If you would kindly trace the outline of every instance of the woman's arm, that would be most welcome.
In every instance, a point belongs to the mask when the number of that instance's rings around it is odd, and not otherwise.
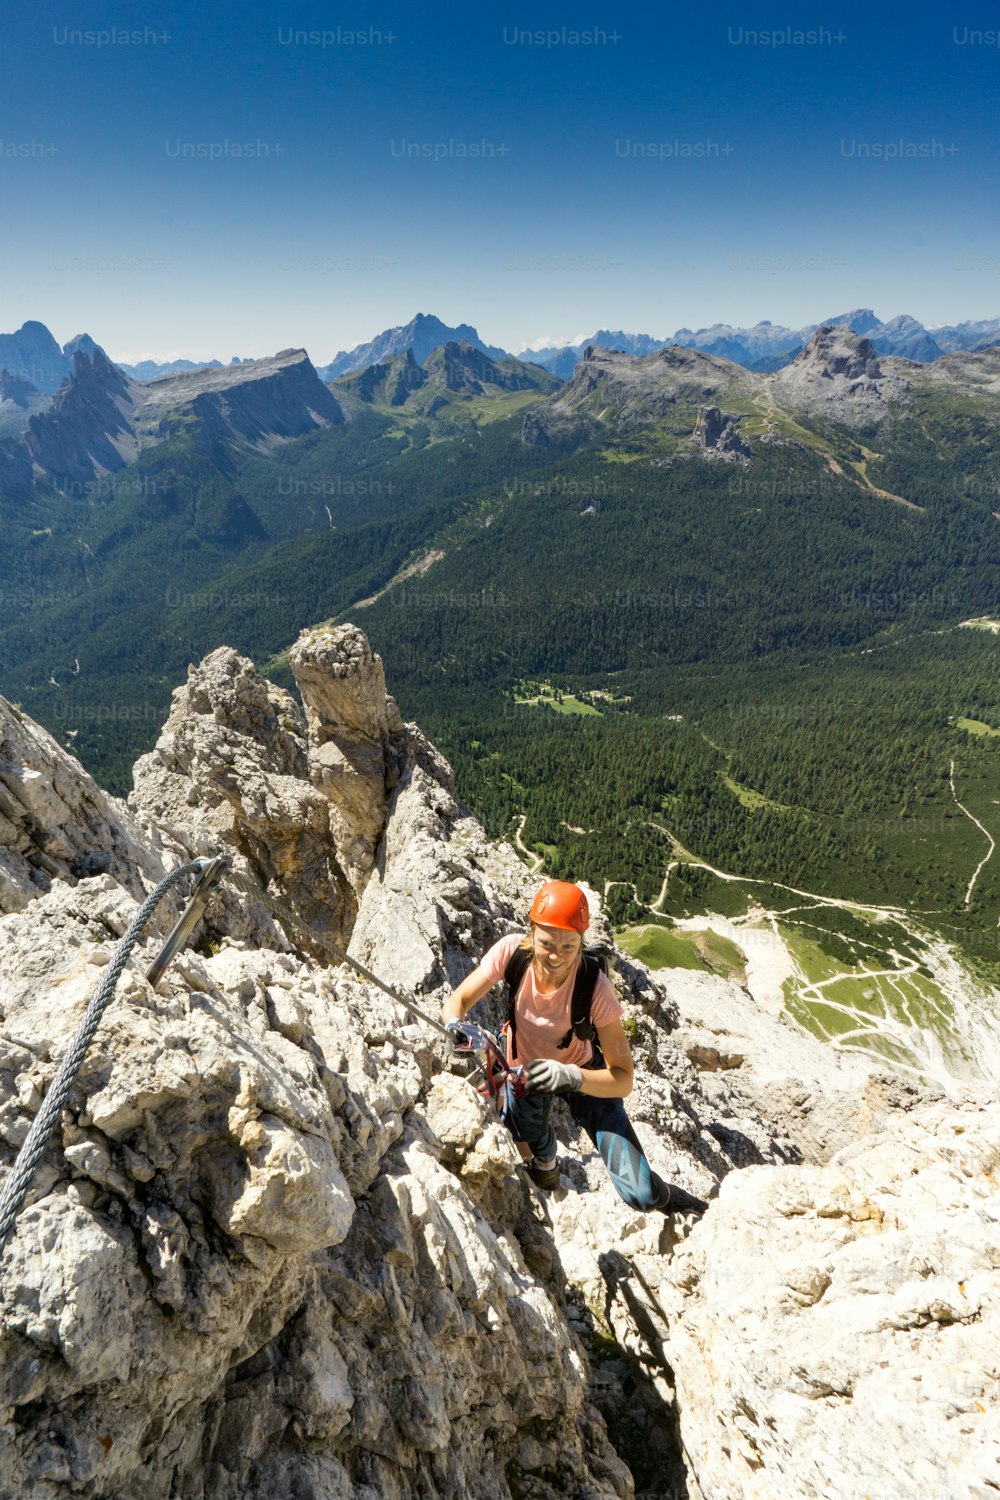
[[[589,1095],[608,1098],[626,1098],[631,1091],[633,1083],[633,1069],[629,1043],[620,1018],[598,1029],[598,1039],[607,1067],[603,1069],[582,1068],[582,1092]]]
[[[451,1019],[462,1019],[468,1010],[496,984],[497,980],[479,964],[459,985],[443,1003],[441,1009],[441,1020],[444,1025]]]

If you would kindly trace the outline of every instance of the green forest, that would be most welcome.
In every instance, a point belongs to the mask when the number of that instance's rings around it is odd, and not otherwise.
[[[750,468],[664,450],[653,434],[566,448],[522,442],[522,414],[469,426],[455,437],[363,407],[350,423],[293,440],[268,455],[212,455],[188,432],[79,497],[38,490],[30,502],[1,504],[0,688],[52,731],[113,791],[127,792],[133,759],[151,746],[188,664],[226,642],[290,684],[282,655],[304,626],[353,619],[383,656],[390,691],[454,763],[460,794],[493,835],[520,836],[548,874],[583,878],[604,889],[614,921],[666,920],[720,894],[698,862],[735,877],[918,910],[988,967],[994,963],[1000,880],[988,862],[967,906],[965,886],[987,843],[969,814],[998,832],[998,740],[960,722],[1000,728],[996,665],[1000,637],[960,622],[996,611],[1000,536],[995,430],[978,411],[959,419],[948,405],[896,423],[867,479],[914,502],[894,504],[831,469],[824,452],[788,440],[758,445]],[[858,454],[858,436],[817,425],[818,442]],[[443,554],[426,571],[389,586],[400,569],[432,549]],[[557,694],[576,694],[591,713],[557,712]]]

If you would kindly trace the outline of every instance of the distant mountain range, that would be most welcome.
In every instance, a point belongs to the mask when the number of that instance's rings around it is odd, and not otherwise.
[[[345,420],[342,408],[315,371],[304,350],[286,350],[267,358],[225,367],[196,370],[145,383],[132,379],[96,345],[91,356],[77,348],[71,378],[63,383],[42,412],[32,415],[24,432],[0,442],[0,496],[24,496],[39,482],[80,494],[92,481],[121,470],[143,451],[184,435],[224,473],[232,448],[266,453],[275,442]],[[15,390],[18,400],[27,400],[23,384]]]
[[[870,340],[877,354],[891,354],[927,364],[952,351],[984,349],[1000,341],[1000,317],[929,329],[905,313],[883,323],[871,309],[856,309],[795,329],[764,320],[750,329],[721,324],[695,330],[682,326],[670,338],[601,328],[580,343],[523,350],[516,358],[523,364],[539,366],[562,379],[567,379],[589,345],[642,356],[672,345],[694,348],[764,374],[788,365],[805,347],[818,326],[845,326]],[[409,351],[416,366],[423,366],[433,351],[452,343],[470,346],[495,362],[515,356],[502,348],[485,343],[471,324],[449,325],[432,315],[418,313],[409,323],[392,328],[316,367],[320,379],[326,382],[389,362]],[[51,396],[73,372],[73,357],[78,351],[90,358],[99,346],[84,332],[61,347],[44,324],[30,320],[14,333],[0,335],[0,371],[29,383],[40,396]],[[228,369],[255,361],[233,356],[228,364],[216,359],[200,362],[180,358],[165,363],[151,360],[117,366],[130,378],[144,382],[203,369]],[[24,426],[23,410],[7,404],[10,395],[0,386],[0,437]]]
[[[787,415],[809,413],[849,429],[878,425],[890,410],[903,412],[933,389],[951,389],[964,402],[994,390],[1000,342],[987,352],[956,349],[931,361],[881,354],[873,336],[860,336],[845,323],[819,326],[801,351],[772,371],[751,370],[728,355],[677,342],[645,353],[648,337],[605,333],[607,344],[586,347],[565,381],[536,363],[491,356],[471,340],[447,340],[418,362],[410,346],[332,381],[323,381],[304,350],[287,349],[274,356],[169,375],[152,382],[138,382],[85,335],[74,341],[72,376],[46,397],[22,377],[0,369],[0,421],[10,435],[0,437],[0,499],[28,496],[39,486],[82,495],[90,485],[162,446],[167,453],[178,438],[222,475],[230,474],[240,454],[268,457],[276,446],[320,428],[351,424],[366,410],[384,414],[415,448],[523,413],[522,440],[529,445],[576,451],[609,430],[640,436],[649,425],[667,421],[673,437],[658,439],[664,456],[689,435],[701,451],[742,461],[752,453],[747,440],[772,439],[776,431],[804,440]],[[49,348],[35,324],[34,349],[63,354],[54,340]],[[886,327],[868,315],[872,335]],[[623,341],[638,345],[637,353],[621,349]]]
[[[118,366],[134,379],[145,382],[176,374],[187,373],[197,370],[230,368],[239,364],[253,362],[249,357],[243,358],[234,355],[227,364],[215,359],[204,362],[193,361],[181,358],[169,362],[161,363],[151,360],[141,361],[138,365],[121,364]]]
[[[883,323],[871,309],[855,309],[794,330],[765,320],[752,328],[738,328],[723,323],[694,331],[683,326],[669,338],[657,339],[649,335],[600,330],[580,343],[526,351],[521,354],[566,380],[588,346],[593,345],[641,356],[672,345],[694,348],[728,360],[759,373],[767,373],[789,364],[805,347],[820,326],[844,326],[869,339],[876,353],[897,355],[916,362],[929,363],[952,351],[982,349],[1000,341],[1000,317],[929,329],[905,313]]]
[[[494,361],[508,357],[508,351],[483,343],[474,327],[464,324],[453,327],[445,324],[435,316],[418,313],[408,324],[383,331],[369,342],[356,346],[350,351],[340,352],[327,366],[317,368],[321,378],[328,381],[386,361],[409,351],[418,365],[422,365],[434,350],[450,342],[467,343]]]
[[[408,421],[432,425],[439,436],[476,423],[475,403],[508,398],[508,416],[518,406],[549,395],[562,384],[553,374],[505,355],[496,361],[470,342],[449,340],[417,364],[411,348],[331,383],[321,380],[304,350],[285,350],[274,356],[172,374],[148,383],[135,380],[94,344],[90,354],[78,347],[73,355],[72,374],[52,396],[43,396],[23,378],[0,370],[0,423],[6,418],[10,435],[0,441],[0,498],[24,496],[38,483],[78,494],[96,480],[120,471],[144,452],[183,436],[225,474],[236,451],[267,455],[275,445],[319,427],[343,424],[364,408],[404,409]]]

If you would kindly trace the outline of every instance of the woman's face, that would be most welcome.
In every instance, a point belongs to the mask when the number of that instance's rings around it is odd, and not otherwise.
[[[534,956],[547,980],[560,982],[566,978],[581,949],[583,939],[581,934],[569,930],[536,924],[533,930],[534,940]]]

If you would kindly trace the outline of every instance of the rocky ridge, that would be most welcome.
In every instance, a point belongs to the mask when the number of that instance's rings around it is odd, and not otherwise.
[[[877,352],[923,363],[934,362],[945,352],[986,348],[1000,339],[1000,319],[996,318],[928,329],[910,315],[902,314],[883,322],[872,310],[863,308],[823,318],[821,322],[794,329],[765,320],[750,328],[718,323],[701,329],[678,328],[672,336],[660,339],[647,335],[602,330],[576,344],[526,350],[520,357],[532,359],[567,380],[589,343],[642,356],[672,344],[695,348],[762,374],[780,369],[801,353],[820,326],[845,326],[860,336],[868,336]]]
[[[93,480],[122,469],[142,451],[196,425],[203,445],[220,454],[233,445],[265,451],[276,443],[318,427],[345,421],[339,402],[318,378],[304,350],[287,350],[270,357],[233,366],[182,373],[145,384],[131,378],[95,345],[90,354],[79,348],[73,354],[73,377],[62,384],[45,411],[31,417],[26,432],[0,442],[0,496],[17,496],[29,492],[34,481],[46,481],[81,494]]]
[[[530,407],[525,414],[522,439],[534,445],[577,444],[607,429],[625,437],[658,422],[676,437],[688,431],[702,456],[750,459],[750,448],[738,432],[738,424],[749,415],[765,418],[760,438],[764,443],[790,440],[773,422],[778,412],[820,415],[849,427],[879,423],[895,409],[911,403],[914,371],[923,381],[925,368],[900,359],[880,360],[871,342],[846,328],[823,325],[791,363],[772,374],[760,374],[705,351],[674,344],[642,357],[589,345],[563,388],[542,405]],[[984,355],[965,357],[983,361]]]
[[[341,945],[431,1012],[492,940],[523,921],[535,884],[508,846],[491,844],[457,800],[449,766],[386,695],[381,664],[358,629],[306,632],[290,656],[304,707],[226,647],[189,671],[155,750],[139,763],[128,808],[106,796],[48,736],[0,700],[4,917],[0,917],[0,1161],[9,1166],[93,988],[146,887],[182,859],[226,849],[235,869],[208,906],[205,929],[153,992],[142,976],[162,938],[151,932],[125,973],[0,1266],[0,1492],[50,1499],[66,1496],[268,1500],[288,1496],[632,1496],[635,1490],[731,1500],[744,1494],[857,1495],[869,1472],[859,1434],[828,1490],[796,1488],[811,1446],[843,1435],[825,1416],[839,1396],[788,1395],[790,1379],[840,1381],[851,1349],[799,1355],[800,1378],[784,1356],[806,1336],[813,1265],[827,1266],[845,1319],[872,1282],[890,1294],[896,1283],[869,1260],[860,1278],[838,1268],[854,1241],[886,1239],[890,1267],[918,1250],[938,1277],[953,1274],[931,1198],[956,1192],[968,1219],[967,1299],[984,1331],[960,1349],[965,1382],[934,1408],[911,1472],[936,1477],[933,1446],[981,1402],[984,1421],[963,1474],[985,1474],[997,1417],[988,1332],[996,1346],[996,1261],[989,1265],[992,1141],[970,1099],[961,1151],[931,1152],[936,1104],[852,1074],[815,1141],[805,1108],[757,1070],[751,1016],[736,1048],[715,1032],[715,1055],[683,992],[620,956],[617,979],[630,1017],[638,1079],[628,1108],[658,1171],[697,1192],[723,1180],[721,1200],[681,1244],[669,1221],[623,1210],[587,1140],[574,1142],[559,1191],[541,1199],[514,1170],[513,1146],[464,1078],[448,1070],[432,1033],[337,960]],[[769,1230],[782,1204],[781,1243],[798,1263],[799,1304],[764,1299],[766,1362],[753,1362],[738,1282],[719,1275],[738,1243],[748,1287],[771,1284]],[[893,1182],[860,1140],[874,1126],[913,1146],[927,1181],[892,1218]],[[906,1369],[931,1369],[945,1298],[934,1286],[911,1320]],[[767,1432],[740,1458],[746,1400]],[[822,1090],[822,1047],[789,1066],[812,1070]],[[887,1429],[920,1445],[911,1423]]]
[[[871,341],[844,327],[821,325],[812,336],[806,349],[788,365],[766,378],[783,403],[793,408],[818,409],[850,425],[863,421],[877,420],[886,415],[891,404],[906,405],[910,398],[910,384],[901,369],[905,362],[895,359],[882,364]]]
[[[476,329],[470,325],[449,326],[435,316],[418,313],[408,324],[385,330],[374,338],[347,351],[340,351],[330,363],[319,368],[320,378],[330,382],[341,376],[351,374],[373,364],[388,362],[396,356],[410,352],[416,363],[422,365],[434,350],[451,341],[466,343],[481,351],[489,360],[501,360],[507,357],[507,351],[487,344],[480,339]]]

